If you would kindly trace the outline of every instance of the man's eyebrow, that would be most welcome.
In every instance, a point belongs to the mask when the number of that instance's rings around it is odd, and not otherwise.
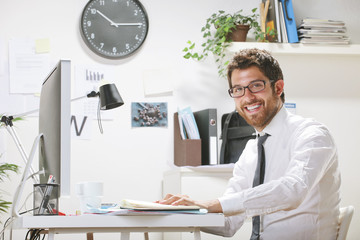
[[[255,81],[265,81],[261,79],[254,79],[256,80],[251,80],[248,85],[254,82]],[[235,85],[232,86],[234,87],[244,87],[244,86],[237,84]]]

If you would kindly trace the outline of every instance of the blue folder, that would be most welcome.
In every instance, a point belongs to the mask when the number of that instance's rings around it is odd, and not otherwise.
[[[293,8],[292,0],[280,0],[282,3],[284,16],[287,34],[288,36],[288,42],[290,43],[294,43],[299,42],[297,30],[294,13]]]

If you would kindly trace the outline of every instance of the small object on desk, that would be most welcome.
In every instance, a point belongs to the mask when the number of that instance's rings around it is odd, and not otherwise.
[[[115,203],[101,203],[101,209],[116,208],[118,205]]]
[[[59,202],[59,184],[52,183],[49,183],[45,184],[34,184],[34,215],[59,215],[58,206],[59,208],[58,200]]]

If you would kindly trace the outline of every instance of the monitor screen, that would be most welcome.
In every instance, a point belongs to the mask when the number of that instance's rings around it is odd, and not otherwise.
[[[60,60],[44,81],[42,86],[40,98],[39,121],[39,133],[43,133],[43,139],[40,143],[39,158],[39,168],[44,170],[45,174],[40,174],[40,183],[47,183],[49,175],[54,175],[56,183],[60,184],[60,196],[70,196],[70,146],[71,136],[70,132],[71,106],[71,64],[70,60]]]

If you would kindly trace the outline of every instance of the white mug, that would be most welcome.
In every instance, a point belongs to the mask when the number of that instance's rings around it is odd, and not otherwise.
[[[103,195],[103,183],[101,182],[81,182],[76,184],[76,193],[79,198],[80,202],[80,209],[82,213],[89,212],[93,209],[97,209],[101,207],[101,199]]]

